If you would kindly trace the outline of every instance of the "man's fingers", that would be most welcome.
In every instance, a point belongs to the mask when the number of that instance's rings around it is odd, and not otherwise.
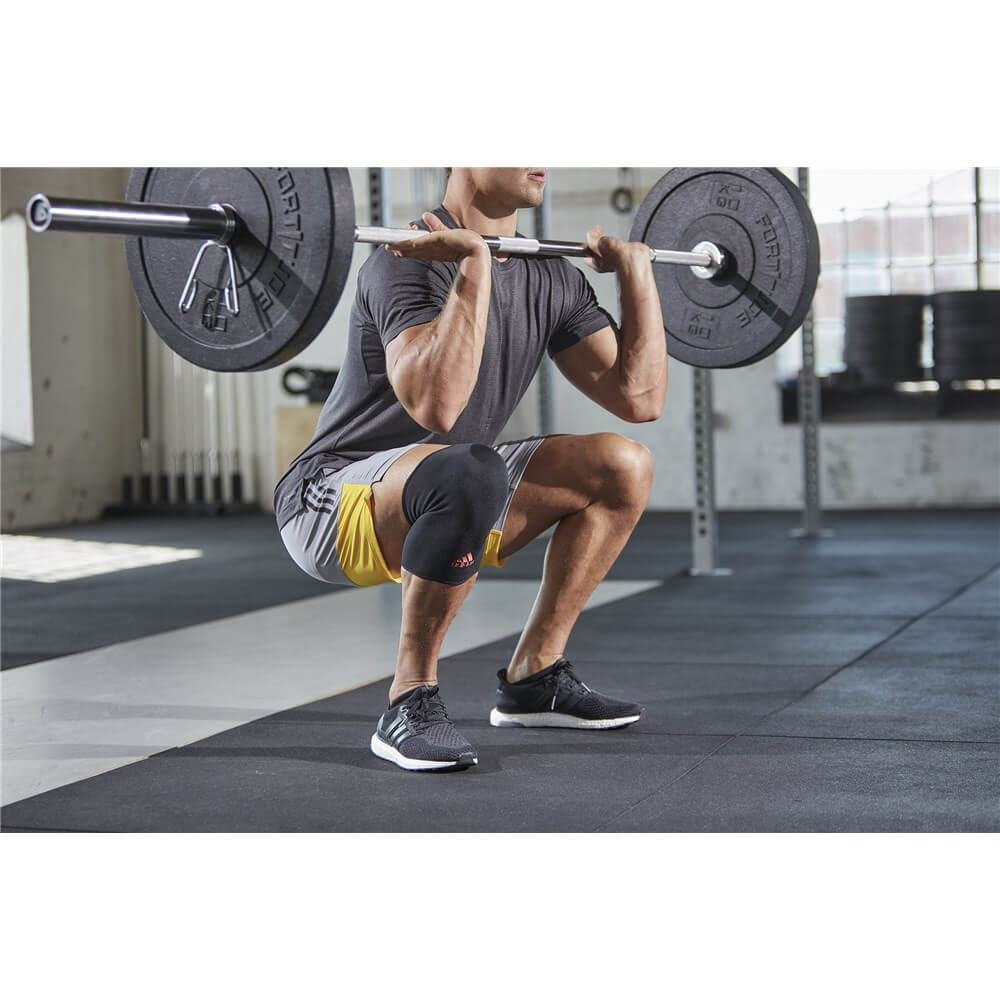
[[[585,243],[588,249],[592,251],[592,255],[585,258],[586,264],[599,273],[606,273],[609,269],[608,261],[606,256],[608,252],[613,251],[614,247],[613,238],[605,236],[601,225],[596,225],[587,231]]]
[[[399,241],[389,245],[389,248],[395,252],[398,251],[400,255],[404,255],[415,250],[417,244],[426,244],[431,238],[433,234],[420,229],[416,224],[411,223],[406,227],[417,234],[415,239]]]
[[[408,240],[388,244],[386,248],[398,256],[406,256],[414,250],[414,241]]]
[[[422,216],[423,221],[427,224],[432,231],[441,231],[447,228],[441,220],[432,212],[425,212]]]
[[[386,245],[387,249],[397,254],[397,256],[402,256],[407,252],[412,250],[414,245],[415,240],[405,240]],[[411,222],[405,228],[423,236],[429,235],[416,224]],[[424,219],[430,213],[425,213]]]
[[[598,244],[603,235],[603,231],[602,227],[598,225],[587,231],[585,242],[588,248],[594,251],[596,256],[598,253]]]
[[[455,249],[448,245],[447,236],[443,236],[438,232],[429,233],[421,231],[415,239],[402,241],[388,245],[388,249],[399,257],[408,257],[430,260],[455,260]]]

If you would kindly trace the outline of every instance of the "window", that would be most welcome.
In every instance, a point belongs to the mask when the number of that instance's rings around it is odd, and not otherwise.
[[[825,375],[843,369],[844,301],[847,296],[902,293],[930,294],[941,291],[1000,288],[1000,168],[979,169],[979,201],[977,207],[974,169],[965,168],[941,171],[901,170],[810,170],[811,205],[820,234],[822,269],[813,309],[818,375]],[[795,377],[801,360],[801,343],[797,334],[778,353],[779,377]],[[921,363],[931,367],[931,343],[925,335]]]

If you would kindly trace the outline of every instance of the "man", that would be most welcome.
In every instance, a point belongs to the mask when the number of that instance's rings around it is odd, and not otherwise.
[[[422,216],[427,233],[374,252],[360,270],[346,360],[320,416],[315,436],[275,488],[275,509],[283,540],[296,564],[319,580],[360,585],[402,582],[402,625],[394,680],[371,742],[373,753],[408,770],[457,770],[477,763],[476,751],[451,723],[437,685],[437,660],[443,637],[476,579],[480,564],[497,565],[554,524],[539,593],[511,661],[500,673],[492,725],[616,728],[638,721],[642,707],[603,696],[581,682],[563,655],[569,635],[585,603],[623,548],[649,497],[653,462],[646,447],[614,433],[551,436],[493,445],[548,351],[569,381],[608,411],[629,422],[653,421],[661,414],[667,385],[666,339],[647,246],[588,232],[591,267],[617,272],[621,301],[621,328],[601,309],[583,272],[564,259],[492,258],[480,235],[515,236],[517,210],[540,205],[547,176],[543,168],[453,168],[441,207]]]

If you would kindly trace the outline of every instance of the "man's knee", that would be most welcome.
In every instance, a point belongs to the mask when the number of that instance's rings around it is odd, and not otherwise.
[[[411,526],[403,545],[402,567],[421,578],[449,584],[463,583],[478,571],[489,532],[502,512],[509,491],[506,464],[497,452],[484,445],[454,445],[437,451],[423,460],[410,475],[402,493],[403,510]]]
[[[506,465],[500,455],[492,448],[478,444],[460,444],[441,449],[428,456],[413,470],[404,488],[402,498],[404,512],[412,526],[421,515],[445,508],[464,521],[487,524],[487,531],[502,511],[508,493],[508,481]]]
[[[618,434],[609,432],[598,435],[594,455],[600,466],[602,484],[607,492],[619,501],[632,504],[645,505],[652,485],[654,463],[652,455],[648,448],[640,443]]]

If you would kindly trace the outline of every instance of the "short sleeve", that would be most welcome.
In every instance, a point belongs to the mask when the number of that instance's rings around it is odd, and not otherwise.
[[[362,267],[359,277],[360,298],[380,336],[383,346],[388,346],[403,330],[430,322],[440,314],[445,305],[458,269],[452,264],[397,257],[382,247],[378,247]]]
[[[552,356],[574,345],[599,330],[616,326],[611,316],[599,306],[594,290],[583,271],[567,261],[563,261],[565,280],[564,306],[558,324],[549,337],[547,352]]]

